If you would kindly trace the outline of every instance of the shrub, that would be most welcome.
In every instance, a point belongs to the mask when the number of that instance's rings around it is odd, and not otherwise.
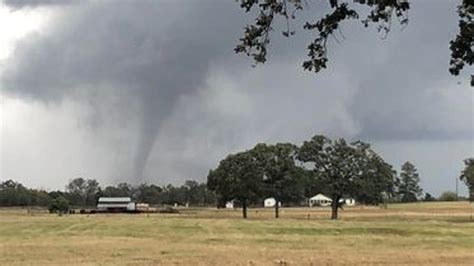
[[[430,193],[425,193],[425,197],[424,197],[423,201],[429,202],[430,201],[436,201],[436,197],[435,199]]]
[[[445,191],[447,192],[443,192],[439,198],[440,201],[457,201],[458,199],[457,195],[455,195],[457,194],[451,191]]]
[[[51,214],[52,213],[57,213],[60,215],[61,215],[68,212],[70,208],[70,204],[68,200],[64,197],[63,196],[59,196],[52,201],[48,208]]]

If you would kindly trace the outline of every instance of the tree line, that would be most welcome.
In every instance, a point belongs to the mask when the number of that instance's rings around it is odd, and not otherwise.
[[[101,187],[98,181],[94,179],[76,178],[68,183],[65,191],[49,191],[33,189],[28,188],[21,184],[12,180],[6,180],[0,184],[0,206],[38,206],[49,207],[56,210],[65,210],[71,208],[86,208],[95,207],[99,197],[129,197],[138,202],[143,202],[155,205],[172,205],[176,204],[184,205],[188,204],[194,206],[210,206],[215,205],[215,198],[214,193],[210,191],[205,183],[201,183],[189,180],[180,186],[174,186],[170,184],[163,186],[159,186],[152,184],[141,184],[137,186],[133,186],[127,183],[120,183],[115,186],[109,186]]]

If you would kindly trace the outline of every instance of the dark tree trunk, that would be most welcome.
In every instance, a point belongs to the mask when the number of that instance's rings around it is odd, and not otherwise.
[[[280,201],[276,200],[275,207],[275,218],[279,218],[279,202]]]
[[[332,210],[331,219],[335,220],[338,219],[338,214],[339,202],[340,196],[335,196],[337,195],[333,196],[333,201],[331,205],[332,206]]]
[[[242,210],[243,218],[246,219],[247,219],[247,204],[245,200],[243,201],[242,202]]]

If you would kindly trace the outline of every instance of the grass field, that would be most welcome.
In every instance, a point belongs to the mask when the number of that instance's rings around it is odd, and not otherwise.
[[[474,222],[469,222],[470,206],[467,202],[452,203],[422,203],[390,205],[387,209],[363,207],[347,208],[340,213],[341,219],[337,221],[329,221],[329,209],[283,208],[279,220],[272,218],[272,209],[250,209],[248,220],[240,219],[241,211],[206,209],[183,209],[180,214],[147,214],[133,215],[119,214],[73,215],[59,216],[40,213],[31,214],[21,209],[0,209],[0,265],[77,264],[89,265],[93,264],[112,265],[120,264],[151,265],[163,264],[200,265],[269,265],[400,264],[431,265],[435,264],[474,265]]]

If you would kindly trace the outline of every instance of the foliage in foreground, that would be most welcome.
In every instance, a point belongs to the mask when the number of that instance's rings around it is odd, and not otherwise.
[[[347,22],[360,20],[365,28],[373,24],[384,39],[391,29],[392,22],[395,18],[402,26],[408,25],[408,12],[411,6],[409,0],[327,0],[328,6],[321,3],[311,3],[301,0],[237,0],[241,8],[248,12],[255,10],[257,15],[253,23],[246,26],[242,37],[234,49],[236,53],[243,53],[252,57],[255,63],[265,63],[267,59],[267,49],[270,43],[271,33],[274,29],[275,21],[279,19],[285,20],[286,26],[282,32],[285,37],[289,37],[295,34],[295,30],[291,26],[291,22],[296,19],[298,13],[304,10],[309,10],[315,18],[304,23],[303,28],[310,34],[315,36],[307,47],[307,60],[303,62],[302,66],[305,70],[319,72],[326,68],[329,60],[328,55],[328,43],[332,38],[338,43],[337,33],[341,33],[342,24]],[[449,71],[452,75],[457,76],[465,65],[472,65],[474,61],[474,0],[463,0],[458,6],[459,26],[459,32],[450,43],[451,57]],[[471,74],[471,86],[474,86],[474,75]],[[311,4],[316,5],[318,8],[311,8]],[[369,11],[363,15],[363,11]]]
[[[465,166],[465,167],[461,174],[460,179],[465,182],[469,190],[469,199],[474,202],[474,158],[469,158],[464,160]]]

